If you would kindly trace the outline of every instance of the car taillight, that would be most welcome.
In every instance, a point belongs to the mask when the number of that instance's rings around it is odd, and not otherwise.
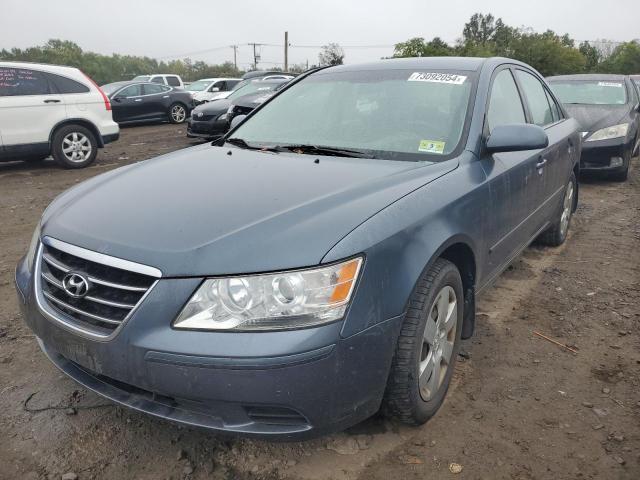
[[[103,98],[105,105],[105,107],[107,111],[111,111],[111,104],[109,99],[96,82],[84,72],[82,72],[85,77],[95,86],[100,93]]]

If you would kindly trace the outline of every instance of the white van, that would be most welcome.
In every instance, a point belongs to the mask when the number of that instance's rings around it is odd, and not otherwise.
[[[111,105],[109,99],[91,79],[76,68],[21,62],[0,62],[0,160],[41,160],[51,155],[64,168],[80,168],[88,166],[95,160],[98,148],[119,138],[119,125],[112,120]]]

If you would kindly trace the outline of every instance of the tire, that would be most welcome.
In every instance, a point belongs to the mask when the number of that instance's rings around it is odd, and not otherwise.
[[[180,103],[173,103],[169,108],[168,115],[170,123],[177,124],[183,123],[186,121],[188,114],[188,109],[184,104]]]
[[[95,161],[97,154],[98,146],[95,136],[90,130],[83,126],[74,124],[61,126],[54,134],[52,140],[52,156],[58,164],[65,168],[72,169],[85,168]]]
[[[554,216],[552,225],[538,237],[537,242],[543,245],[554,247],[562,245],[565,241],[567,237],[573,212],[575,199],[575,194],[577,191],[577,181],[574,173],[572,172],[563,194],[563,201],[559,206],[558,211]]]
[[[386,414],[408,424],[419,425],[424,423],[435,414],[442,404],[449,386],[460,346],[463,317],[464,295],[460,273],[454,264],[444,259],[438,259],[428,271],[422,275],[410,299],[409,306],[397,342],[383,402],[383,409]],[[447,314],[442,316],[437,312],[444,310],[441,305],[446,305]],[[434,365],[440,365],[440,374],[436,377]]]

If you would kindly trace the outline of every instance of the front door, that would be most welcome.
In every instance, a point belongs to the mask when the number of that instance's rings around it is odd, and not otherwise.
[[[141,84],[135,84],[124,88],[115,94],[112,100],[112,109],[114,121],[121,122],[138,121],[144,119],[143,115],[142,96],[142,89]]]

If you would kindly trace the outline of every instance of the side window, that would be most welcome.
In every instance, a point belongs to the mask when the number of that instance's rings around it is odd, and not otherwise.
[[[81,83],[71,79],[58,75],[50,73],[46,73],[47,76],[57,92],[61,94],[65,94],[86,93],[90,91],[89,87]]]
[[[226,82],[222,81],[218,81],[213,84],[211,88],[218,88],[220,92],[226,91]]]
[[[548,101],[546,92],[542,83],[535,77],[527,72],[517,69],[516,74],[522,86],[533,121],[537,125],[544,126],[554,122],[552,111]]]
[[[545,88],[545,93],[547,97],[547,100],[551,108],[553,119],[554,122],[558,121],[562,119],[563,119],[563,115],[557,104],[548,91]]]
[[[15,96],[38,95],[44,95],[52,93],[46,75],[42,72],[22,68],[0,67],[0,96]]]
[[[235,87],[240,81],[238,80],[230,80],[232,81],[227,81],[227,87],[229,91],[233,90]]]
[[[165,92],[163,87],[165,86],[151,83],[148,83],[143,85],[143,93],[146,95],[159,94]]]
[[[151,82],[160,84],[164,84],[165,83],[162,77],[160,76],[156,76],[151,78]]]
[[[168,85],[173,86],[180,86],[180,82],[177,76],[168,76],[166,77],[167,83]]]
[[[495,127],[499,125],[526,123],[524,111],[516,85],[510,70],[504,69],[497,74],[492,85],[487,118],[490,132]]]
[[[117,94],[117,97],[133,97],[142,95],[142,89],[140,84],[137,84],[126,87]]]

